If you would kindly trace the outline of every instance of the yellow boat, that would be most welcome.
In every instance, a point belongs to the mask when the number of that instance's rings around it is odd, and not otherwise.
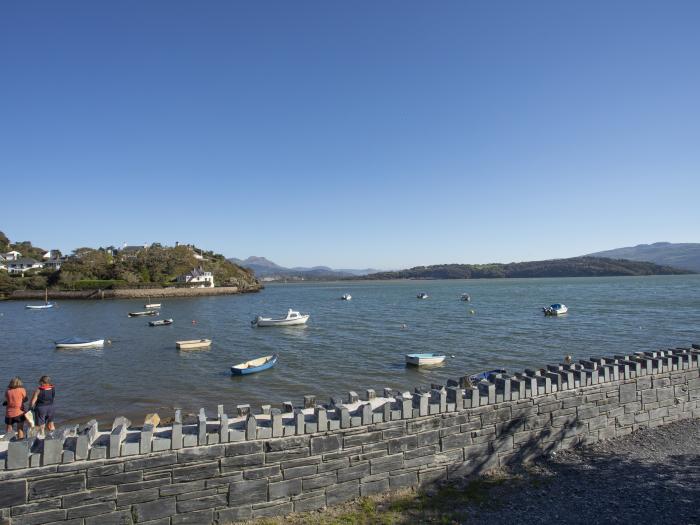
[[[177,349],[190,349],[205,348],[211,346],[211,339],[200,339],[198,340],[190,340],[176,341],[176,345]]]

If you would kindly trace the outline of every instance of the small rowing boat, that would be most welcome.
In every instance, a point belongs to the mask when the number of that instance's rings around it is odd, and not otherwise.
[[[505,369],[495,369],[493,370],[487,371],[476,374],[469,376],[469,378],[472,383],[476,383],[482,380],[488,380],[489,376],[494,375],[501,374],[505,374],[507,373]]]
[[[278,354],[273,354],[235,365],[230,368],[233,375],[248,375],[266,370],[274,366],[277,362],[278,358]]]
[[[133,317],[152,316],[158,316],[159,312],[155,310],[147,310],[149,311],[131,312],[128,313],[128,317]]]
[[[169,319],[161,319],[153,321],[149,321],[149,326],[160,326],[169,325],[173,323],[173,319],[171,318]]]
[[[176,348],[182,350],[189,349],[206,348],[211,346],[211,339],[200,339],[198,340],[190,340],[176,341]]]
[[[407,364],[416,366],[431,365],[441,364],[445,359],[446,355],[434,353],[423,353],[419,354],[406,354],[405,358]]]
[[[88,339],[77,337],[73,337],[67,338],[61,340],[55,341],[55,348],[73,348],[77,349],[96,348],[100,348],[104,346],[104,339]]]

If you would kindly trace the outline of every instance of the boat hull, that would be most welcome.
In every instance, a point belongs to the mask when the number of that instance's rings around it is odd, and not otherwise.
[[[445,355],[437,354],[406,354],[406,364],[414,366],[435,365],[443,363],[446,357]]]
[[[26,309],[39,310],[40,310],[52,308],[55,306],[52,304],[48,304],[44,305],[26,305],[25,307]]]
[[[247,375],[264,371],[276,365],[278,358],[278,354],[273,355],[239,364],[231,367],[231,371],[232,375]],[[255,366],[250,366],[250,364],[256,363],[254,362],[264,360],[262,364]]]
[[[150,309],[154,309],[161,308],[161,303],[152,303],[148,304],[146,304],[145,303],[144,308]]]
[[[176,348],[184,350],[189,349],[206,348],[211,346],[211,339],[201,339],[199,340],[192,340],[176,341]]]
[[[55,343],[56,348],[60,348],[67,349],[71,348],[76,349],[101,348],[104,346],[104,339],[80,343],[63,343],[59,341]]]
[[[173,319],[165,319],[163,320],[150,321],[148,326],[165,326],[173,324]]]
[[[258,318],[255,324],[260,327],[281,326],[291,326],[302,325],[306,324],[310,316],[308,314],[302,316],[299,318],[289,320],[285,319]]]
[[[151,316],[155,316],[160,315],[158,311],[152,310],[154,311],[136,312],[130,312],[128,313],[128,317],[136,317]]]

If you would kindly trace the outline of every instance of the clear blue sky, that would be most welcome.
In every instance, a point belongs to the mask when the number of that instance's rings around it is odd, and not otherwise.
[[[68,251],[83,245],[192,242],[229,256],[263,255],[282,265],[397,268],[430,263],[509,261],[564,257],[643,242],[700,242],[700,3],[695,1],[407,2],[194,2],[118,1],[6,2],[0,7],[0,177],[3,195],[0,228],[11,238]]]

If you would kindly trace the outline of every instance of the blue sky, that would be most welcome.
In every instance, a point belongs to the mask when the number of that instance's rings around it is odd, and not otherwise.
[[[410,2],[52,2],[5,2],[0,9],[0,172],[3,191],[1,229],[11,238],[67,251],[85,245],[192,242],[229,256],[263,255],[285,266],[325,264],[336,267],[398,268],[431,263],[511,261],[566,257],[616,247],[658,241],[697,242],[700,223],[700,31],[700,4],[694,1]]]

